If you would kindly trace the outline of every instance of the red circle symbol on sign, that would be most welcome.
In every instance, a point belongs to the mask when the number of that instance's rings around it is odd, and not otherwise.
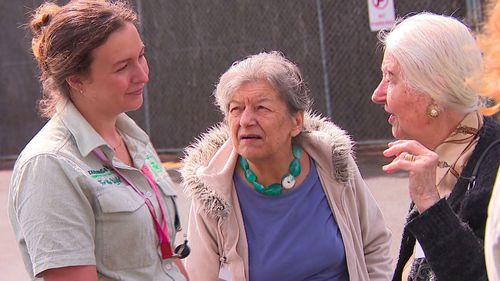
[[[389,0],[372,0],[373,6],[378,9],[382,9],[386,8],[389,2]]]

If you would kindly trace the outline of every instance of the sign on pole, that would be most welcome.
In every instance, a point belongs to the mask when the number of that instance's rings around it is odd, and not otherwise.
[[[392,27],[395,22],[395,15],[394,4],[393,0],[368,0],[370,27],[371,31],[378,31],[384,29],[388,29]]]

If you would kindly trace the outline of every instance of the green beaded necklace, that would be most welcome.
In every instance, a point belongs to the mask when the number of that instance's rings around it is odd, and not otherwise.
[[[289,169],[289,173],[285,174],[282,178],[282,183],[274,183],[266,187],[261,184],[257,182],[257,177],[255,173],[250,169],[248,161],[244,156],[240,156],[239,162],[241,167],[244,171],[246,180],[252,184],[257,191],[266,195],[271,196],[278,196],[282,193],[284,188],[289,189],[293,188],[296,182],[295,178],[300,175],[301,169],[300,160],[302,153],[302,149],[293,143],[292,147],[292,151],[294,158],[290,164]]]

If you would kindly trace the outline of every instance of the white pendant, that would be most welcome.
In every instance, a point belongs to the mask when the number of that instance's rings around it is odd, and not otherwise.
[[[290,174],[287,175],[287,176],[283,178],[282,182],[282,186],[286,189],[290,189],[293,188],[296,182],[295,177]]]

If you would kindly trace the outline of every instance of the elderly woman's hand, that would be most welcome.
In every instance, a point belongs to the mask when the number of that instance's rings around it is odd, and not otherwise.
[[[428,149],[418,142],[413,140],[400,140],[389,143],[389,148],[382,153],[386,157],[397,156],[392,162],[382,167],[386,173],[393,173],[400,170],[409,171],[409,193],[412,200],[415,204],[419,212],[422,213],[441,199],[435,183],[436,179],[436,170],[439,160],[436,153]]]

